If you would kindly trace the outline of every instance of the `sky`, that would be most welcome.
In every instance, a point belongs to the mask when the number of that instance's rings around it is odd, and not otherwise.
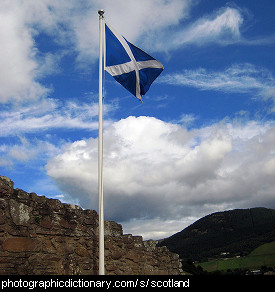
[[[0,174],[11,178],[15,183],[15,187],[67,203],[80,205],[84,209],[98,210],[97,174],[99,21],[97,9],[105,9],[105,20],[129,41],[139,47],[162,63],[164,70],[143,98],[143,104],[113,79],[108,73],[104,74],[104,219],[121,223],[125,234],[141,235],[146,239],[160,239],[180,231],[200,218],[214,212],[238,208],[266,207],[275,208],[275,36],[275,2],[271,0],[252,1],[192,0],[58,0],[0,0]]]

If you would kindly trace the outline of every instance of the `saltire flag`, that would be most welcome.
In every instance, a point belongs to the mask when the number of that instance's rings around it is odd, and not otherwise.
[[[158,77],[163,70],[163,65],[158,61],[131,43],[129,42],[106,23],[105,24],[105,70],[118,82],[136,97],[142,101],[142,97],[149,89],[154,80]]]

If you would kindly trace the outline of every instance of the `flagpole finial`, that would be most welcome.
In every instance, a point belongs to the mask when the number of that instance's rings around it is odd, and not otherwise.
[[[104,11],[103,9],[99,9],[98,12],[98,13],[101,17],[102,15],[103,17]]]

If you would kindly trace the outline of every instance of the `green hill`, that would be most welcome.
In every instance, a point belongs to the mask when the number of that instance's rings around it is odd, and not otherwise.
[[[166,239],[162,240],[158,245],[167,247],[171,251],[179,254],[182,259],[190,259],[201,262],[206,261],[212,258],[220,258],[223,254],[227,257],[239,256],[243,256],[247,255],[262,244],[275,240],[275,210],[264,208],[253,208],[251,209],[238,209],[227,211],[214,213],[200,219],[188,227]]]
[[[244,270],[248,269],[251,270],[260,269],[264,267],[275,267],[275,241],[264,244],[254,250],[248,255],[244,257],[234,258],[229,258],[200,263],[199,264],[203,269],[208,272],[219,271],[225,271],[232,270],[230,271],[239,270]]]

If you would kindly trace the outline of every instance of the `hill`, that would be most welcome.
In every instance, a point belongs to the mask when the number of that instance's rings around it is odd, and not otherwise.
[[[211,261],[203,263],[198,263],[204,270],[208,272],[219,271],[226,272],[235,271],[239,273],[248,273],[247,270],[255,270],[257,271],[261,270],[264,272],[268,272],[270,267],[275,267],[275,241],[264,244],[254,250],[248,255],[244,257],[232,258],[223,259]]]
[[[264,208],[253,208],[251,209],[238,209],[210,214],[200,219],[188,227],[166,239],[159,242],[157,246],[166,246],[171,251],[179,254],[180,258],[185,259],[189,258],[193,260],[202,262],[211,258],[217,258],[223,255],[227,257],[235,256],[239,255],[244,256],[248,254],[257,247],[265,243],[275,240],[275,210]]]

